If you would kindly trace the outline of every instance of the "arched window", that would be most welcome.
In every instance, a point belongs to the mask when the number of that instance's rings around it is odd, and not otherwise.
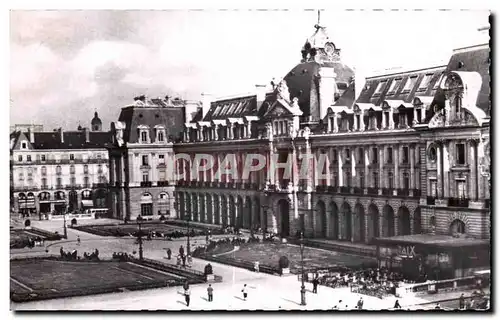
[[[84,174],[88,174],[88,165],[84,165],[83,169],[84,173]]]
[[[141,200],[141,216],[149,216],[153,215],[152,207],[153,203],[152,197],[151,194],[147,193],[144,193],[141,197],[140,202]]]
[[[158,140],[159,142],[163,142],[164,140],[164,134],[161,130],[158,134]]]
[[[460,220],[457,219],[453,221],[450,226],[450,232],[452,235],[455,234],[465,234],[466,232],[466,227],[464,222]]]
[[[372,173],[373,177],[373,182],[374,188],[379,188],[379,177],[378,172],[374,172]]]
[[[166,193],[160,193],[158,201],[158,215],[165,215],[169,216],[170,214],[170,198],[168,194]]]

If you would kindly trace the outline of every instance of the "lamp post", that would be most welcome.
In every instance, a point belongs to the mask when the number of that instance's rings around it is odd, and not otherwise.
[[[142,233],[141,224],[139,220],[138,223],[139,229],[138,234],[139,252],[139,259],[142,260],[143,260],[143,248]]]
[[[64,222],[63,228],[64,238],[67,239],[67,233],[66,218],[66,214],[63,214],[63,224]]]
[[[191,213],[189,211],[186,217],[187,225],[187,239],[186,250],[188,257],[191,254],[190,249],[190,238],[189,225],[191,217],[190,216]]]
[[[301,264],[301,291],[300,289],[301,297],[301,301],[300,305],[305,306],[306,304],[306,293],[304,281],[304,260],[303,253],[304,249],[303,236],[303,232],[301,232],[300,244]]]

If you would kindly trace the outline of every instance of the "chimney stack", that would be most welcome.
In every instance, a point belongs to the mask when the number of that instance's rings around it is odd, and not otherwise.
[[[89,128],[85,128],[87,127],[83,128],[83,129],[85,136],[85,142],[88,143],[90,142],[90,135],[89,131],[90,132]]]
[[[31,126],[28,128],[29,140],[32,145],[35,142],[34,139],[35,141],[34,136],[34,130],[33,126]]]
[[[64,132],[62,128],[59,128],[58,131],[60,135],[61,143],[64,143]]]
[[[262,85],[256,84],[258,85],[255,85],[257,104],[257,109],[259,109],[264,101],[266,97],[267,89],[267,85]]]
[[[205,116],[208,112],[210,109],[211,103],[213,100],[213,98],[211,94],[206,93],[202,93],[202,117],[206,117]]]

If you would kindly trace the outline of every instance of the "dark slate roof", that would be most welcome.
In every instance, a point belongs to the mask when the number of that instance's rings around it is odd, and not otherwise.
[[[60,136],[60,132],[56,131],[51,132],[35,132],[34,135],[35,140],[32,146],[35,149],[72,149],[95,148],[105,148],[112,145],[112,136],[111,132],[89,132],[89,142],[86,142],[85,131],[73,131],[63,132],[64,142],[61,142]]]
[[[490,65],[490,49],[484,45],[476,46],[477,50],[472,46],[469,50],[461,52],[464,49],[457,49],[458,52],[453,54],[446,68],[446,72],[455,71],[461,71],[478,72],[482,79],[482,84],[476,104],[480,108],[488,115],[490,115],[491,104],[490,93],[490,77],[489,73]],[[444,99],[436,97],[436,104],[443,106],[444,104]]]
[[[378,106],[385,100],[401,100],[410,104],[416,96],[433,96],[436,91],[434,88],[435,83],[438,81],[446,66],[439,66],[437,67],[403,72],[367,78],[365,85],[360,94],[356,102],[359,103],[371,103]],[[412,77],[417,77],[417,80],[414,86],[408,91],[403,91],[406,84]],[[420,85],[423,80],[428,74],[432,74],[432,77],[425,88],[420,88]],[[393,81],[396,81],[400,79],[401,81],[394,92],[389,93],[390,87]],[[385,81],[386,83],[382,91],[375,94],[378,84]]]
[[[123,133],[123,138],[125,142],[130,142],[134,143],[138,141],[138,131],[137,129],[139,125],[147,125],[150,129],[150,137],[154,134],[153,130],[156,125],[164,125],[166,130],[167,137],[176,138],[182,135],[185,118],[184,107],[156,107],[130,106],[122,108],[118,121],[125,123],[126,127]]]
[[[256,95],[247,95],[228,99],[219,100],[212,102],[209,110],[203,119],[203,121],[209,121],[219,119],[226,119],[230,117],[235,118],[239,118],[247,116],[257,115],[257,99]]]
[[[317,97],[313,97],[311,104],[311,91],[316,95],[319,91],[317,80],[320,64],[312,61],[298,64],[284,77],[290,93],[291,98],[298,97],[299,99],[299,106],[304,116],[312,116],[318,119],[319,115],[319,109],[317,105]],[[354,75],[354,71],[352,69],[340,62],[332,62],[331,65],[334,69],[336,74],[336,81],[348,84]]]
[[[355,83],[356,82],[352,81],[347,88],[340,97],[334,104],[336,106],[345,106],[350,107],[354,104],[355,98]]]

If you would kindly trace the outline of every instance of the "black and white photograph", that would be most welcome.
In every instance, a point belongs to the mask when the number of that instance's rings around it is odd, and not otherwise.
[[[333,4],[328,8],[290,9],[199,9],[123,10],[11,9],[8,15],[10,174],[10,302],[11,311],[257,311],[402,312],[491,312],[492,229],[490,131],[492,124],[492,12],[488,10],[338,9]]]

